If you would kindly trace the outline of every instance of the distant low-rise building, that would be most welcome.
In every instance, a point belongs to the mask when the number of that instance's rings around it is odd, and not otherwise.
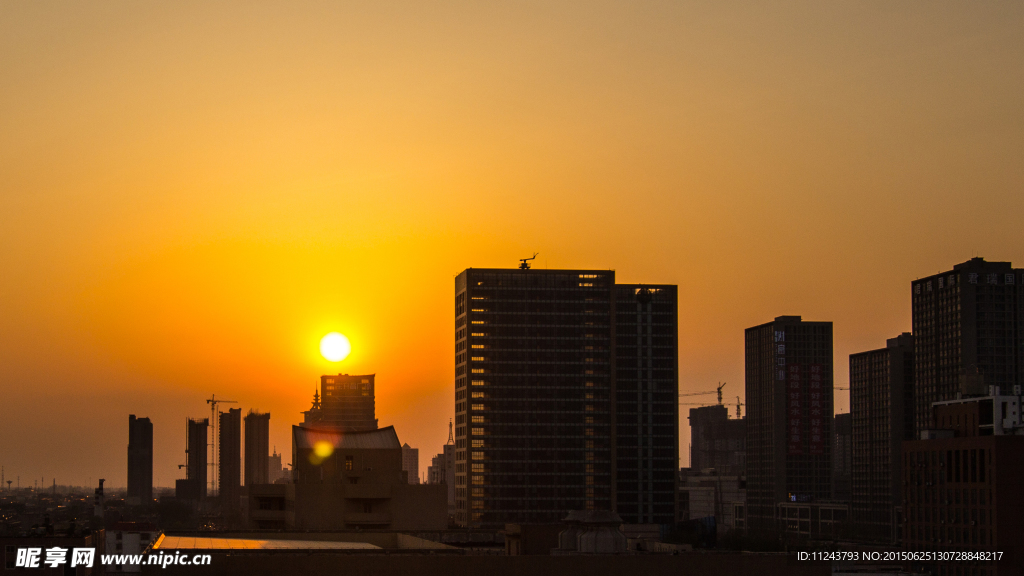
[[[409,484],[419,484],[419,468],[418,449],[410,447],[406,442],[402,447],[402,468],[407,474]]]

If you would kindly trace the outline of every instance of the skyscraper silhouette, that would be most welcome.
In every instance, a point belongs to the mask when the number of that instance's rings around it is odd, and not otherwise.
[[[134,415],[129,415],[129,429],[128,454],[127,497],[131,503],[146,504],[152,503],[153,473],[153,427],[149,418],[138,418]]]
[[[560,520],[570,510],[617,510],[625,522],[673,523],[678,463],[678,405],[676,297],[675,286],[616,285],[612,270],[531,270],[525,265],[519,269],[467,269],[455,279],[456,522],[466,526],[499,527],[508,522],[548,522]],[[620,318],[624,336],[615,338]]]

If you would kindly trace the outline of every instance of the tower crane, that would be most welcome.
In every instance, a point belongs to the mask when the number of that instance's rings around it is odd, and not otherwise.
[[[528,258],[520,259],[521,265],[520,263],[519,269],[524,270],[529,270],[530,266],[529,262],[535,259],[539,253],[534,253],[532,257]]]
[[[736,417],[737,419],[741,418],[741,406],[745,405],[744,403],[740,402],[740,397],[738,396],[735,398],[737,399],[736,410]]]
[[[205,400],[211,407],[211,417],[210,422],[212,438],[210,443],[211,447],[211,460],[209,464],[211,470],[210,477],[210,491],[211,495],[216,489],[217,459],[216,443],[217,439],[216,431],[217,427],[217,421],[216,417],[217,411],[217,404],[222,403],[237,403],[237,401],[229,400],[217,399],[213,393],[210,399]]]

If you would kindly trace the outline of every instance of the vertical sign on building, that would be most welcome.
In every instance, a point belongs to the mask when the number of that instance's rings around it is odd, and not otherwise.
[[[809,366],[809,449],[810,455],[824,455],[824,436],[823,399],[821,375],[821,365],[815,364]]]
[[[788,368],[787,393],[787,441],[789,454],[803,454],[802,433],[802,401],[801,378],[801,366],[797,364],[790,364]]]

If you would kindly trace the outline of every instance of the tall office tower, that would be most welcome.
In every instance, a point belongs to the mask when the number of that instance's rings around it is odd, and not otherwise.
[[[218,488],[222,508],[227,512],[234,511],[240,507],[241,455],[241,408],[233,408],[218,414],[218,460],[217,464],[218,478]]]
[[[613,414],[613,483],[615,487],[615,510],[626,524],[673,524],[675,520],[678,485],[679,446],[678,439],[678,342],[677,287],[673,285],[618,285],[614,287]]]
[[[270,414],[250,410],[245,418],[245,447],[244,480],[245,487],[255,484],[266,484],[272,482],[269,476],[269,430]],[[280,457],[277,464],[280,466]]]
[[[781,316],[768,323],[745,330],[745,368],[747,419],[747,439],[746,448],[748,523],[753,530],[773,530],[776,504],[785,501],[810,502],[831,498],[833,401],[832,322],[805,322],[798,316]]]
[[[344,431],[360,431],[377,430],[378,422],[375,416],[374,385],[375,375],[355,375],[339,374],[321,376],[321,387],[322,395],[319,403],[314,397],[314,407],[306,413],[307,420],[319,418],[308,424],[322,428],[327,427]]]
[[[615,359],[619,346],[615,339],[617,291],[612,270],[530,270],[525,266],[519,269],[467,269],[456,278],[455,307],[456,424],[455,429],[456,522],[462,526],[501,527],[507,522],[539,523],[560,521],[569,510],[619,510],[616,447],[619,441],[613,417],[617,401]],[[674,287],[663,287],[656,304],[649,288],[638,305],[638,286],[622,286],[632,317],[622,351],[627,364],[633,363],[623,408],[632,426],[623,433],[622,461],[634,465],[629,471],[631,482],[622,481],[623,494],[633,498],[630,518],[662,516],[665,492],[673,491],[668,518],[674,518],[674,490],[676,485],[678,418],[675,406],[667,407],[664,398],[670,395],[676,404],[675,339],[664,334],[675,333]],[[666,480],[661,468],[668,465],[672,476]],[[674,300],[670,308],[662,298]],[[668,438],[649,438],[662,433]]]
[[[989,385],[1000,386],[1004,392],[1024,383],[1024,298],[1024,270],[1012,268],[1010,262],[987,262],[979,257],[954,266],[953,270],[912,281],[912,321],[915,340],[914,427],[915,436],[930,426],[932,402],[956,399],[958,391],[968,395],[987,394]]]
[[[876,537],[891,542],[896,541],[898,525],[895,510],[900,500],[900,462],[902,441],[913,439],[914,406],[912,397],[914,377],[914,337],[909,332],[888,340],[885,348],[850,355],[850,391],[853,443],[853,458],[851,494],[851,517],[859,533],[869,537]]]
[[[745,474],[746,442],[746,420],[742,418],[728,419],[728,408],[722,404],[690,409],[688,418],[691,431],[690,467],[694,474],[700,474],[702,470],[714,469],[718,475],[731,476],[741,476]]]
[[[208,461],[208,437],[209,419],[187,419],[186,467],[186,478],[184,483],[178,485],[183,487],[184,493],[176,494],[180,498],[200,502],[205,500],[207,493]]]
[[[850,413],[835,415],[833,427],[833,464],[832,497],[835,500],[848,503],[851,499],[853,442],[852,435],[852,417]]]
[[[146,503],[152,503],[153,457],[153,427],[149,418],[138,418],[134,415],[129,415],[129,423],[127,497],[131,503],[139,504]]]

